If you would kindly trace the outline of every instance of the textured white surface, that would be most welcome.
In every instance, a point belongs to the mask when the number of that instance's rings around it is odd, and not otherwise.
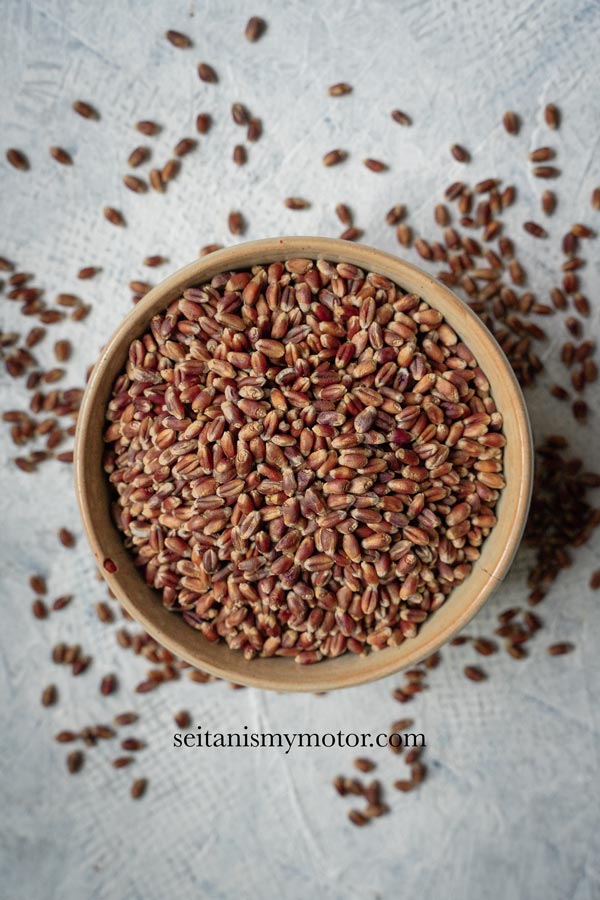
[[[408,708],[389,698],[398,678],[327,697],[277,695],[181,681],[141,699],[132,690],[146,666],[116,647],[112,630],[96,622],[92,603],[104,595],[83,539],[72,552],[57,547],[56,527],[79,529],[69,467],[47,464],[36,478],[3,465],[0,786],[0,896],[33,900],[161,900],[166,897],[369,898],[398,895],[486,900],[592,900],[600,895],[599,758],[600,616],[587,579],[598,563],[598,547],[583,547],[540,610],[547,626],[527,661],[517,663],[502,655],[485,662],[491,681],[476,687],[461,675],[472,651],[448,648],[427,692]],[[500,173],[518,185],[522,199],[512,221],[536,217],[540,186],[526,176],[525,153],[548,140],[540,109],[551,99],[564,110],[564,127],[551,137],[564,171],[553,236],[573,220],[590,221],[589,191],[600,182],[598,93],[600,6],[587,0],[504,3],[433,0],[202,2],[1,0],[3,77],[0,85],[2,147],[21,146],[31,158],[32,172],[22,175],[0,162],[2,209],[0,251],[54,292],[74,289],[94,306],[86,323],[66,326],[76,346],[68,380],[75,385],[129,306],[128,280],[158,276],[190,260],[205,242],[229,242],[225,218],[232,207],[248,217],[247,239],[281,233],[339,233],[333,205],[349,202],[367,243],[392,251],[398,247],[382,216],[393,203],[406,202],[413,227],[430,229],[432,203],[451,179]],[[360,831],[345,820],[350,803],[333,796],[331,776],[351,772],[351,750],[250,750],[176,751],[171,746],[174,710],[189,706],[195,722],[213,730],[380,731],[406,710],[428,738],[429,784],[411,795],[388,792],[393,814]],[[110,719],[115,712],[134,707],[144,712],[136,732],[150,743],[134,768],[151,779],[148,797],[136,804],[127,797],[132,770],[113,771],[107,763],[116,751],[106,745],[91,751],[81,776],[67,777],[61,748],[50,737],[61,728]],[[134,197],[120,184],[127,155],[138,143],[148,143],[161,161],[181,136],[192,135],[198,111],[212,112],[216,125],[164,196]],[[570,432],[574,449],[592,467],[600,433],[596,415],[585,431],[541,387],[527,396],[536,433]],[[238,170],[230,161],[232,146],[242,135],[229,118],[229,104],[243,100],[264,121],[264,139],[250,147],[248,166]],[[73,607],[40,624],[31,618],[28,575],[35,570],[47,574],[51,596],[74,591]],[[470,633],[489,632],[498,610],[524,601],[527,558],[522,552],[502,590],[481,613]],[[95,658],[91,672],[77,680],[50,664],[49,649],[57,639],[78,641]],[[552,248],[523,236],[523,253],[542,301],[553,282]],[[562,374],[556,359],[564,328],[558,318],[548,321],[545,386]],[[252,46],[243,39],[243,26],[251,14],[262,14],[270,24],[264,39]],[[598,334],[598,251],[584,283],[595,306],[589,328]],[[508,139],[499,123],[506,108],[518,110],[527,125],[517,139]],[[24,388],[2,375],[0,408],[24,404]],[[69,108],[75,98],[90,99],[103,113],[99,123],[80,120]],[[95,688],[102,673],[118,671],[121,691],[102,703]],[[543,648],[560,636],[577,642],[576,654],[550,661]],[[405,770],[391,754],[378,750],[379,774],[387,784]],[[159,138],[144,140],[130,127],[139,118],[154,118],[165,126]],[[352,152],[345,166],[325,171],[319,158],[336,145]],[[451,160],[447,147],[456,140],[467,145],[475,158],[467,171]],[[161,37],[168,27],[191,34],[195,48],[177,51]],[[194,70],[198,60],[212,62],[221,77],[218,86],[200,84]],[[40,709],[39,690],[53,679],[62,696],[55,710]],[[100,215],[106,203],[123,209],[130,227],[115,230]],[[74,154],[72,170],[51,161],[46,147],[57,142]],[[280,201],[287,195],[307,196],[314,204],[308,212],[287,212]],[[325,86],[343,79],[356,86],[349,98],[328,99]],[[2,329],[23,326],[14,304],[0,302]],[[359,164],[368,154],[390,162],[389,174],[375,176]],[[164,271],[143,270],[142,259],[151,252],[171,258]],[[411,129],[392,124],[388,112],[398,106],[415,119]],[[80,265],[103,266],[94,282],[76,281]],[[2,458],[16,455],[4,428],[0,433]],[[50,366],[50,339],[38,354]]]

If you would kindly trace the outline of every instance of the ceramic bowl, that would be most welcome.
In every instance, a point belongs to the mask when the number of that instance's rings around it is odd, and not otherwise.
[[[482,322],[453,292],[420,269],[396,257],[359,244],[316,237],[262,239],[217,251],[180,269],[151,290],[119,326],[96,365],[87,386],[78,421],[75,457],[76,489],[84,526],[95,558],[113,593],[137,622],[161,644],[195,666],[229,681],[283,691],[327,691],[377,679],[413,665],[434,652],[467,624],[505,577],[520,541],[528,510],[532,480],[532,446],[529,422],[521,391],[506,357]],[[359,656],[350,653],[312,665],[300,667],[293,659],[276,657],[246,661],[241,652],[229,649],[224,642],[210,643],[179,616],[163,608],[159,594],[146,584],[111,517],[109,487],[102,465],[105,412],[114,380],[124,366],[130,343],[148,329],[152,317],[166,308],[185,288],[209,280],[217,273],[296,257],[325,258],[334,262],[345,261],[387,277],[407,291],[417,293],[440,312],[474,354],[490,382],[495,403],[503,415],[506,444],[504,458],[506,485],[496,508],[497,522],[486,540],[469,576],[453,590],[445,604],[422,625],[416,638],[404,641],[401,645]],[[108,573],[102,564],[107,559],[113,560],[117,570]]]

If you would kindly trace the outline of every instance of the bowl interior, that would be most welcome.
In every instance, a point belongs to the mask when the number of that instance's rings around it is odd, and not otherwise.
[[[477,317],[449,289],[419,269],[388,254],[348,242],[314,237],[259,240],[218,251],[181,269],[152,290],[123,321],[97,362],[87,387],[79,417],[75,453],[76,492],[86,533],[97,563],[115,595],[131,615],[163,645],[197,667],[234,682],[279,690],[324,691],[377,679],[411,665],[432,653],[470,620],[505,576],[520,541],[528,509],[532,478],[532,447],[529,423],[522,395],[513,373],[499,346]],[[407,291],[417,293],[440,312],[470,348],[489,379],[498,410],[502,411],[507,442],[504,454],[506,486],[497,505],[497,523],[483,545],[481,556],[467,579],[453,590],[447,602],[421,626],[418,636],[393,647],[361,656],[348,654],[310,666],[299,666],[293,659],[276,657],[246,661],[240,652],[230,650],[225,643],[211,643],[176,615],[163,608],[158,593],[146,585],[111,518],[109,485],[102,469],[104,416],[114,380],[124,365],[131,341],[146,330],[153,315],[161,311],[187,287],[209,279],[218,273],[296,257],[325,258],[333,262],[345,261],[386,276]],[[102,563],[108,558],[117,565],[114,573],[107,572]]]

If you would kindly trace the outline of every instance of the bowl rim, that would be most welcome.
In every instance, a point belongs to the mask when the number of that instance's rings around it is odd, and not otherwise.
[[[520,386],[500,346],[473,311],[446,286],[418,267],[398,257],[363,244],[315,236],[269,238],[241,243],[213,252],[178,269],[152,289],[119,324],[104,347],[90,375],[81,404],[75,437],[74,470],[76,495],[86,536],[101,573],[112,591],[129,614],[161,644],[191,664],[221,678],[243,684],[281,691],[327,691],[373,681],[411,666],[433,653],[470,621],[504,579],[519,546],[527,517],[533,482],[533,445],[529,419]],[[510,417],[516,440],[511,446],[515,467],[510,496],[511,520],[503,525],[505,541],[485,567],[476,564],[463,584],[467,584],[478,571],[488,577],[470,599],[463,601],[450,622],[429,637],[410,639],[395,647],[359,656],[348,654],[310,666],[299,666],[293,659],[276,657],[246,661],[240,652],[231,650],[223,643],[213,644],[156,601],[145,610],[144,603],[123,587],[121,563],[128,572],[134,562],[110,516],[109,488],[101,463],[101,451],[96,457],[88,451],[98,438],[92,434],[99,403],[104,411],[114,379],[109,370],[114,366],[115,354],[121,354],[118,372],[122,369],[129,343],[146,330],[153,315],[162,311],[185,287],[211,278],[217,273],[299,257],[349,262],[364,269],[384,274],[406,291],[408,282],[435,309],[441,305],[444,318],[460,319],[471,333],[467,341],[462,328],[451,325],[472,350],[487,376],[497,369],[511,398]],[[232,667],[206,658],[202,651],[221,645],[234,656]],[[106,572],[101,563],[108,557],[120,561],[116,572]],[[180,626],[196,638],[194,650],[182,644],[185,635]],[[100,470],[107,496],[101,497],[95,487]],[[424,625],[430,625],[462,586],[455,587],[446,603]],[[134,569],[141,585],[150,592],[139,569]],[[507,501],[508,483],[501,496],[498,506]],[[100,441],[105,421],[103,414],[100,421]],[[170,625],[165,616],[178,622],[177,627]],[[492,534],[501,526],[499,517]],[[506,408],[501,408],[507,425]]]

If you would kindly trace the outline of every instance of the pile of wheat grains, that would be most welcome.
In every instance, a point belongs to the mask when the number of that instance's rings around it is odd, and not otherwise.
[[[335,655],[342,646],[333,647],[322,624],[329,613],[325,605],[322,621],[314,609],[307,615],[307,598],[301,581],[282,587],[296,563],[288,568],[287,556],[299,554],[304,566],[310,559],[311,578],[329,570],[322,558],[335,541],[335,548],[355,565],[361,562],[360,605],[354,612],[379,624],[354,645],[354,627],[342,616],[339,625],[348,650],[356,649],[376,635],[375,643],[404,637],[417,623],[412,621],[414,610],[419,614],[427,593],[419,592],[419,603],[405,605],[409,615],[400,616],[400,630],[386,624],[382,597],[393,596],[392,577],[405,555],[392,560],[392,548],[407,539],[400,534],[409,527],[412,538],[423,538],[423,543],[411,541],[421,565],[432,565],[421,557],[431,550],[424,537],[435,526],[427,506],[415,513],[422,518],[420,524],[405,524],[400,511],[393,509],[393,481],[413,484],[412,469],[429,471],[426,463],[412,447],[401,462],[403,471],[390,472],[391,478],[378,469],[391,445],[387,406],[395,400],[387,392],[390,383],[398,390],[397,372],[389,383],[381,373],[386,364],[382,358],[376,372],[367,373],[372,382],[362,392],[348,391],[343,379],[352,377],[347,368],[360,365],[357,359],[346,359],[344,350],[336,346],[335,356],[340,350],[340,378],[334,382],[310,382],[311,421],[300,429],[293,416],[288,430],[279,430],[283,441],[273,439],[264,444],[264,458],[256,457],[251,427],[248,431],[247,453],[242,455],[242,467],[250,463],[257,488],[262,485],[265,511],[277,510],[269,498],[277,497],[290,525],[280,516],[285,528],[275,527],[269,539],[281,562],[282,600],[285,595],[290,616],[306,617],[307,627],[300,635],[316,635],[320,629],[325,633],[319,648],[303,641],[286,649],[283,635],[268,646],[295,656],[297,652]],[[536,241],[553,241],[554,221],[567,215],[560,209],[556,212],[561,170],[556,163],[557,150],[552,144],[552,136],[563,124],[561,114],[554,104],[548,104],[542,112],[548,139],[521,160],[543,187],[539,197],[540,220],[524,217],[518,234],[510,233],[502,214],[508,207],[520,208],[516,189],[496,172],[472,184],[466,180],[450,182],[439,202],[432,205],[432,227],[438,228],[437,235],[419,233],[411,222],[410,212],[400,200],[382,216],[395,233],[403,252],[410,253],[413,247],[425,266],[431,266],[441,280],[459,293],[492,331],[505,352],[521,384],[526,388],[540,381],[544,366],[538,349],[547,338],[542,322],[549,316],[560,317],[566,334],[554,362],[563,366],[564,378],[546,388],[556,400],[569,405],[576,423],[583,428],[591,414],[584,396],[597,377],[596,344],[586,333],[586,321],[590,314],[590,303],[583,289],[583,273],[586,263],[586,246],[596,236],[593,227],[574,216],[571,224],[560,229],[557,245],[555,283],[545,296],[536,292],[533,275],[519,256],[519,237],[526,236],[528,258],[532,258]],[[2,420],[6,423],[17,452],[13,462],[23,472],[35,474],[42,464],[53,460],[66,464],[73,462],[69,439],[73,436],[83,387],[63,387],[71,348],[69,340],[60,334],[61,322],[85,320],[91,305],[69,287],[49,301],[42,286],[31,273],[5,257],[0,257],[0,291],[6,303],[16,304],[29,327],[0,332],[0,355],[22,404],[3,412]],[[582,460],[569,456],[566,439],[558,433],[543,438],[537,452],[537,472],[533,503],[525,540],[535,554],[529,577],[529,593],[522,605],[499,612],[495,635],[463,634],[451,641],[453,647],[469,648],[487,663],[484,668],[472,661],[464,667],[465,676],[474,683],[484,683],[489,676],[491,658],[502,649],[516,661],[524,659],[544,628],[538,607],[562,569],[573,564],[573,551],[589,539],[600,518],[599,512],[590,499],[590,492],[600,485],[600,475],[586,471]],[[123,157],[128,166],[122,181],[131,192],[131,202],[141,202],[149,189],[164,194],[173,178],[184,177],[200,141],[210,140],[213,115],[200,109],[196,114],[196,136],[175,135],[172,155],[156,164],[151,140],[162,131],[160,124],[146,117],[132,124],[144,142],[127,147],[124,135]],[[296,358],[287,359],[288,348],[281,349],[277,329],[287,329],[307,327],[308,316],[286,308],[284,299],[286,286],[278,288],[280,309],[268,308],[271,332],[257,337],[263,344],[252,352],[249,370],[217,354],[210,378],[215,384],[195,402],[206,410],[217,396],[218,380],[228,378],[233,367],[235,381],[243,370],[249,380],[266,377],[262,367],[277,369],[281,384],[274,380],[288,410],[297,409],[289,400],[293,378],[300,383],[299,393],[306,393],[302,379],[310,379],[310,373],[296,370]],[[119,646],[143,658],[150,666],[135,690],[140,696],[186,674],[192,680],[203,684],[214,680],[211,676],[189,667],[139,629],[133,630],[130,622],[118,622],[119,617],[129,618],[110,597],[95,604],[98,620],[113,631]],[[95,746],[112,747],[117,740],[121,747],[106,758],[115,769],[128,768],[146,746],[141,736],[121,732],[139,721],[139,711],[126,711],[115,715],[113,723],[80,723],[71,730],[64,729],[56,734],[58,744],[78,742],[65,759],[68,771],[74,774],[83,770],[86,751]],[[302,485],[302,497],[295,502],[299,475],[294,472],[295,447],[302,447],[315,462],[309,473],[326,485],[322,474],[331,463],[344,471],[330,480],[351,485],[355,478],[371,497],[365,505],[356,505],[362,516],[349,516],[343,502],[344,493],[311,492],[312,485]],[[237,166],[251,165],[252,145],[263,136],[262,120],[236,97],[223,104],[223,115],[228,117],[240,137],[232,137],[232,160]],[[365,798],[365,809],[352,808],[348,814],[352,823],[360,827],[389,811],[380,782],[376,779],[366,784],[359,779],[339,776],[333,782],[340,795]],[[69,586],[53,601],[48,601],[45,576],[36,573],[31,576],[32,612],[43,629],[45,620],[56,615],[65,616],[73,606]],[[72,677],[85,676],[88,686],[95,670],[95,659],[78,644],[59,643],[49,650],[49,664],[68,670]],[[402,703],[413,702],[418,694],[430,687],[429,680],[443,659],[438,652],[403,674],[403,683],[393,690],[393,700]],[[230,441],[226,438],[220,451],[202,462],[201,467],[220,471],[206,496],[223,495],[223,485],[236,482],[238,460],[232,465]],[[333,446],[333,441],[345,434],[338,410],[329,406],[340,402],[336,392],[343,390],[353,395],[346,414],[355,435],[375,434],[384,439],[382,445],[363,440],[355,446]],[[207,576],[216,576],[224,566],[226,555],[236,549],[221,540],[225,523],[218,515],[215,546],[202,546],[201,561]],[[331,197],[330,203],[319,198],[318,206],[330,206],[342,227],[341,238],[355,241],[369,231],[357,225],[352,207],[340,197]],[[412,748],[403,754],[409,776],[392,783],[398,791],[405,792],[420,786],[426,775],[421,748]],[[184,580],[188,547],[173,546],[168,564],[150,569],[170,604],[173,600],[169,566],[175,561]],[[519,164],[520,145],[515,139],[524,127],[520,116],[509,110],[500,119],[505,133],[507,161],[512,148]],[[26,178],[35,164],[36,147],[30,154],[15,147],[6,149],[6,159],[16,178]],[[96,105],[80,99],[73,102],[73,112],[84,120],[81,127],[102,128],[102,114]],[[257,510],[236,501],[237,521],[232,525],[250,541]],[[130,543],[146,547],[159,538],[143,530],[133,533],[130,505],[119,510],[124,530],[130,529]],[[411,371],[411,387],[424,378],[427,385],[440,362],[428,355],[419,348],[421,363]],[[440,381],[438,372],[417,406],[436,391],[453,393],[442,402],[455,403],[453,389],[464,390],[445,374]],[[246,384],[236,388],[248,411],[262,410],[261,385]],[[172,29],[165,36],[176,52],[182,52],[182,66],[193,52],[193,39]],[[97,690],[102,697],[117,695],[121,688],[117,673],[105,672],[96,677]],[[218,90],[219,74],[208,61],[197,62],[197,75],[207,91]],[[227,217],[227,226],[232,236],[244,235],[249,223],[244,211],[234,207]],[[281,199],[282,205],[300,216],[308,215],[314,201],[309,197],[288,196]],[[411,128],[412,117],[400,108],[382,114],[382,126]],[[79,164],[63,147],[52,145],[47,151],[56,164],[74,172]],[[128,229],[125,212],[108,204],[98,212],[110,226]],[[353,161],[349,150],[335,147],[321,159],[325,166],[349,166]],[[449,158],[467,170],[473,155],[463,143],[449,142]],[[252,17],[246,26],[239,25],[249,42],[259,42],[268,25],[258,17]],[[83,287],[91,279],[102,278],[102,270],[92,259],[82,260],[77,276]],[[323,88],[334,104],[343,104],[354,88],[344,81]],[[437,555],[447,575],[464,577],[470,560],[465,552],[465,560],[454,558],[446,561]],[[199,297],[182,298],[192,316],[179,310],[175,319],[193,330],[199,323],[194,307]],[[60,701],[60,688],[52,681],[41,690],[41,704],[51,711]],[[392,177],[393,168],[382,160],[368,158],[362,164],[376,177]],[[314,523],[308,543],[298,542],[293,530],[296,515]],[[244,343],[244,332],[233,329],[237,337],[226,351],[245,363],[249,349]],[[136,274],[129,283],[133,302],[138,302],[153,284]],[[239,622],[223,618],[225,633],[238,633],[247,613],[244,603],[255,603],[255,593],[245,597]],[[130,365],[139,366],[158,352],[153,347],[133,347]],[[152,270],[166,264],[166,258],[150,249],[142,264]],[[75,540],[69,529],[60,529],[57,548],[68,553]],[[588,208],[582,212],[583,218],[600,211],[600,186],[593,190]],[[373,316],[368,303],[352,312],[371,322],[365,332],[377,323],[377,305]],[[129,783],[132,798],[142,797],[148,782],[142,776]],[[550,656],[561,656],[574,648],[564,641],[545,646]],[[255,644],[242,640],[239,647],[249,654],[266,651],[262,636]],[[169,392],[172,422],[181,422],[180,399]],[[361,757],[354,762],[360,773],[372,772],[376,763]],[[431,610],[446,595],[443,587],[429,596],[425,605]],[[489,401],[483,381],[472,394],[478,405]],[[191,722],[190,713],[180,709],[173,718],[180,728]],[[399,733],[413,726],[410,718],[393,722],[390,729]],[[232,425],[246,428],[248,423],[236,422],[231,398],[224,398]],[[180,343],[172,340],[174,357],[167,356],[171,371],[177,364]],[[323,278],[318,266],[313,265],[304,281],[310,290],[310,278]],[[224,284],[218,284],[210,303],[218,307]],[[600,588],[600,570],[590,574],[590,588]],[[340,435],[329,437],[332,447],[321,446],[330,429],[341,429]],[[169,452],[171,471],[181,464],[182,457]],[[498,426],[490,421],[487,433],[492,439],[500,436]],[[200,255],[212,252],[220,246],[217,242],[203,246]],[[189,595],[179,594],[178,599],[197,601],[194,584]],[[353,465],[360,461],[368,471],[354,475]],[[489,516],[483,529],[492,522],[493,505],[487,498]],[[123,379],[119,391],[126,395],[132,386]],[[345,278],[346,274],[328,272],[324,278]],[[323,304],[323,322],[329,322],[327,304]],[[249,290],[254,273],[245,273],[251,276],[241,291]],[[217,603],[219,587],[208,591]],[[118,456],[115,452],[113,474],[119,471]],[[235,317],[238,313],[222,308],[221,313]],[[113,434],[115,448],[124,436]],[[461,508],[462,497],[457,497],[453,509]],[[401,746],[389,748],[396,754],[404,753]],[[259,368],[256,373],[252,367],[253,352]],[[550,362],[553,347],[543,354]],[[211,478],[211,473],[201,472],[200,479]],[[171,438],[161,451],[170,451]],[[193,617],[199,614],[194,610],[183,614]],[[335,527],[321,517],[329,515]],[[264,428],[269,413],[260,419]],[[287,443],[286,435],[293,437],[294,444]],[[390,528],[372,527],[383,522]],[[387,554],[390,565],[380,562]],[[288,376],[279,374],[286,369],[292,370]],[[210,440],[216,443],[217,427]],[[149,369],[162,364],[156,359]],[[180,446],[178,425],[174,429]],[[298,273],[286,272],[291,280]],[[456,454],[456,448],[449,447],[449,454]],[[442,348],[453,346],[437,341]],[[412,313],[422,308],[418,302]],[[374,512],[379,522],[371,521]]]
[[[211,642],[221,638],[246,657],[292,656],[299,664],[396,645],[417,634],[418,627],[467,576],[496,520],[494,508],[502,488],[503,419],[490,393],[490,384],[473,355],[435,308],[375,273],[321,259],[292,259],[216,276],[208,283],[191,288],[152,321],[150,330],[131,344],[126,371],[117,378],[108,407],[104,467],[117,494],[114,516],[149,584],[161,591],[164,606],[180,613]]]

